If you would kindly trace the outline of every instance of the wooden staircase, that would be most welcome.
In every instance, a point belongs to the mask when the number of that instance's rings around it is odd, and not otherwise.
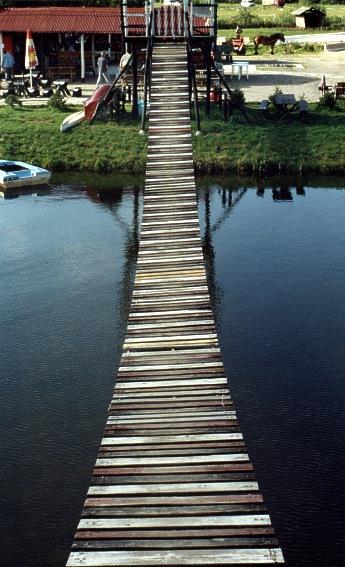
[[[99,455],[67,566],[193,566],[282,564],[284,560],[256,483],[236,418],[221,358],[209,297],[200,238],[196,200],[189,107],[187,60],[185,44],[157,44],[154,49],[150,103],[149,134],[144,207],[139,254],[133,295],[123,353]]]

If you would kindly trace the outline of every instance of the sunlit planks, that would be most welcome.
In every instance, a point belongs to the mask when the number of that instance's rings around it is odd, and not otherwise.
[[[115,388],[99,453],[68,563],[68,567],[85,566],[193,566],[282,564],[283,559],[249,460],[229,392],[220,352],[208,291],[199,231],[191,141],[186,52],[183,44],[157,45],[154,52],[144,210],[135,282],[126,336]]]

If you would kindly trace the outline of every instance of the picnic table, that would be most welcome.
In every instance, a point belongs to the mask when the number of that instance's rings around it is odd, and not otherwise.
[[[25,79],[19,79],[14,81],[13,82],[13,88],[14,86],[16,96],[22,97],[25,96],[29,96],[29,93],[28,88],[30,84],[29,80]]]
[[[270,110],[275,110],[278,117],[279,122],[292,113],[298,112],[299,117],[302,119],[305,117],[308,111],[308,103],[304,100],[296,100],[295,94],[282,94],[277,94],[269,100],[268,99],[262,100],[260,104],[259,109],[263,114],[263,116],[268,117],[270,114]],[[274,117],[274,111],[271,115]]]
[[[296,98],[294,94],[278,94],[274,96],[274,104],[278,112],[282,114],[281,118],[282,118],[289,114],[298,108],[298,104]]]

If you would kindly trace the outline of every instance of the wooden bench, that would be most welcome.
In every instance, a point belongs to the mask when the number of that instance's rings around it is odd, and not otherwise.
[[[74,79],[78,76],[78,74],[74,66],[55,66],[54,67],[50,67],[47,74],[49,79],[52,80],[60,78],[68,78],[72,81]]]
[[[307,101],[303,100],[298,100],[299,112],[308,112],[308,105]]]
[[[262,100],[259,106],[259,110],[264,113],[268,110],[269,102],[269,100],[267,99],[263,99],[265,100]]]
[[[345,82],[339,82],[335,84],[333,88],[335,96],[336,99],[345,97]]]
[[[263,118],[266,119],[268,118],[268,111],[270,103],[271,102],[267,99],[263,99],[265,100],[262,100],[259,106],[259,110]]]
[[[299,115],[302,121],[304,119],[308,112],[308,102],[302,99],[298,101]]]

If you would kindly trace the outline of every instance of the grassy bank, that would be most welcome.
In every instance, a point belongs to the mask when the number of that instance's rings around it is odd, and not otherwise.
[[[309,114],[303,122],[297,116],[281,123],[275,118],[265,120],[259,115],[259,111],[253,105],[248,108],[248,114],[251,122],[247,123],[241,115],[236,113],[230,122],[224,123],[221,119],[203,120],[202,126],[203,136],[194,139],[194,157],[197,170],[205,172],[219,172],[223,171],[252,172],[264,171],[268,172],[283,171],[293,172],[306,171],[318,173],[339,173],[345,171],[345,101],[334,111],[319,109],[317,103],[309,105]]]
[[[287,122],[279,122],[275,119],[264,121],[255,106],[249,106],[248,111],[251,123],[247,123],[240,114],[236,113],[230,122],[226,123],[221,119],[218,109],[213,109],[213,120],[202,118],[202,136],[194,139],[195,164],[198,172],[219,172],[236,171],[243,172],[284,170],[294,172],[303,170],[319,173],[345,172],[345,101],[336,111],[319,110],[316,104],[310,106],[310,111],[305,123],[293,117]],[[59,126],[66,114],[49,108],[31,109],[14,109],[2,107],[0,111],[0,159],[18,159],[40,165],[54,171],[71,170],[75,171],[118,172],[144,172],[145,166],[147,137],[139,135],[139,122],[131,119],[129,115],[120,123],[85,125],[79,127],[67,134],[60,134]]]
[[[35,109],[29,108],[15,108],[1,107],[0,112],[0,158],[22,160],[39,165],[53,171],[73,170],[77,171],[88,170],[99,172],[113,171],[139,172],[144,170],[146,155],[146,139],[138,134],[138,122],[131,119],[130,114],[126,114],[123,120],[119,123],[95,124],[91,126],[85,124],[65,134],[60,133],[59,128],[62,121],[67,115],[71,113],[71,109],[65,112],[45,107]]]

